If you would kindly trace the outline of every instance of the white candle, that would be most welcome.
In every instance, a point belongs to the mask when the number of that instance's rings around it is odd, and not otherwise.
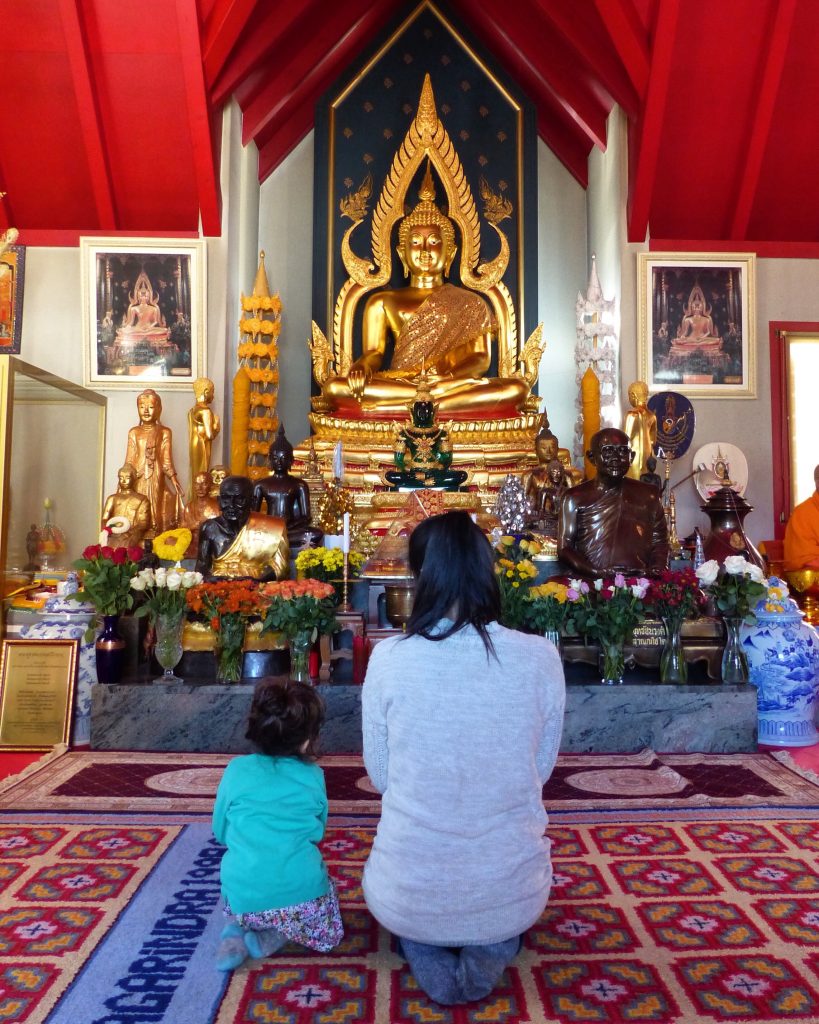
[[[343,536],[342,549],[343,553],[348,553],[350,550],[350,516],[349,512],[345,512],[343,516]]]

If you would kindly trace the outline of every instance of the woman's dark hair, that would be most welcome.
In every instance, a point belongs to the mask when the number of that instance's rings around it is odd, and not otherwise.
[[[254,744],[261,753],[271,756],[291,756],[309,759],[316,758],[316,746],[321,726],[324,720],[324,703],[312,685],[278,679],[262,680],[255,690],[250,710],[246,738]]]
[[[416,579],[416,590],[413,610],[407,625],[406,636],[419,635],[434,641],[446,639],[469,623],[478,631],[488,652],[495,652],[486,625],[500,618],[500,592],[495,570],[495,559],[490,543],[467,512],[453,511],[423,520],[412,533],[409,544],[410,567]],[[438,622],[452,610],[455,617],[453,624],[441,632],[434,631]]]

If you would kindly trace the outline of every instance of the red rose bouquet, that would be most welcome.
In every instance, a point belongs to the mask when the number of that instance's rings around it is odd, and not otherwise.
[[[98,614],[105,616],[119,615],[129,610],[133,604],[133,592],[129,583],[138,570],[137,563],[142,554],[141,548],[114,548],[97,544],[86,547],[81,557],[73,562],[73,566],[81,572],[82,588],[69,597],[79,601],[88,601],[93,604]]]

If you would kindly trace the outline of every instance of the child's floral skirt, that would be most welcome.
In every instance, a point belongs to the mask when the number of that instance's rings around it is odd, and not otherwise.
[[[242,929],[252,931],[274,929],[291,941],[320,952],[329,952],[343,939],[343,928],[337,894],[331,878],[330,887],[327,894],[297,905],[271,910],[234,915],[226,901],[224,911],[226,915],[236,920]]]

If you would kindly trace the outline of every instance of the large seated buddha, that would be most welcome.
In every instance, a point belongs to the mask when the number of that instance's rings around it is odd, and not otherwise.
[[[337,299],[332,345],[314,322],[311,346],[314,374],[322,394],[313,401],[316,414],[352,420],[405,418],[422,374],[440,415],[456,419],[482,420],[515,417],[538,408],[531,389],[537,378],[542,348],[539,327],[518,352],[515,314],[509,292],[501,280],[509,261],[509,243],[497,224],[509,215],[510,205],[496,196],[486,196],[485,218],[500,237],[500,252],[492,261],[480,262],[480,224],[475,204],[452,143],[437,116],[430,80],[426,75],[417,114],[398,152],[372,217],[373,259],[363,259],[353,254],[349,236],[367,214],[368,187],[342,201],[342,213],[355,221],[342,240],[342,254],[349,277]],[[393,232],[397,224],[397,253],[409,284],[397,288],[391,283]],[[417,205],[405,215],[405,200],[413,180],[422,176]],[[353,356],[356,305],[366,297],[360,321],[360,354]],[[434,172],[447,197],[449,217],[437,205]],[[446,280],[460,249],[459,285]],[[488,377],[496,344],[497,376]]]

